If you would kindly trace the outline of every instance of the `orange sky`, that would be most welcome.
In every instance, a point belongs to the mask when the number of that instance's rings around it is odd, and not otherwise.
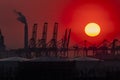
[[[23,28],[24,30],[23,24],[22,24],[16,20],[17,16],[13,11],[15,9],[22,12],[26,17],[28,21],[29,27],[29,38],[31,37],[31,33],[32,27],[34,23],[38,23],[39,30],[38,33],[38,39],[41,35],[41,33],[44,22],[48,22],[49,28],[48,34],[48,39],[52,37],[52,33],[54,22],[58,22],[59,24],[59,37],[62,37],[63,35],[64,30],[66,26],[72,28],[72,36],[73,34],[71,41],[75,43],[76,42],[83,41],[81,40],[87,39],[91,41],[97,40],[101,40],[105,38],[109,39],[110,40],[114,38],[119,38],[120,32],[119,28],[120,14],[120,1],[118,0],[28,0],[0,0],[0,27],[5,38],[5,43],[7,47],[7,49],[22,48],[24,39],[23,38]],[[86,37],[85,33],[84,35],[83,27],[89,22],[90,22],[92,21],[96,22],[102,26],[101,28],[103,28],[100,36],[94,39]],[[109,29],[108,26],[111,26]],[[106,37],[106,36],[110,36],[111,37]],[[90,8],[85,8],[88,7]]]

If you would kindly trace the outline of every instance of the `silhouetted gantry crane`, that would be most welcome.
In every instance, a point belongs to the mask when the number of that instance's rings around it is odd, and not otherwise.
[[[47,35],[48,23],[45,22],[43,28],[42,35],[41,39],[37,40],[37,24],[34,24],[32,34],[32,36],[29,43],[29,49],[30,53],[33,52],[37,56],[35,57],[43,56],[47,56],[62,57],[68,57],[69,55],[69,51],[74,51],[74,56],[76,57],[80,55],[78,54],[83,54],[83,56],[89,56],[89,52],[90,53],[94,54],[91,56],[103,55],[101,56],[105,55],[109,55],[114,54],[112,55],[119,54],[120,46],[116,45],[119,40],[115,39],[111,42],[107,41],[108,40],[104,40],[99,44],[97,45],[89,43],[87,40],[84,40],[82,43],[82,45],[78,46],[79,44],[76,45],[71,48],[69,46],[71,33],[71,29],[66,29],[63,37],[61,37],[63,38],[59,40],[57,39],[58,33],[58,23],[55,22],[53,30],[53,34],[51,40],[47,42]],[[90,46],[87,45],[89,44]]]
[[[57,41],[58,29],[58,23],[55,22],[54,26],[52,39],[47,43],[48,52],[47,53],[48,55],[52,55],[50,54],[57,56],[57,50],[58,52],[57,48],[58,49],[57,45]]]
[[[119,55],[120,53],[120,45],[117,44],[120,43],[120,41],[118,39],[114,39],[112,42],[106,41],[108,40],[103,40],[103,42],[102,42],[98,45],[92,44],[90,43],[86,40],[82,41],[83,45],[82,45],[78,43],[76,44],[78,45],[74,45],[71,47],[69,47],[70,40],[71,34],[71,29],[66,29],[64,35],[62,39],[58,40],[58,24],[59,23],[55,22],[53,30],[52,38],[47,43],[47,34],[48,24],[46,21],[44,24],[42,33],[42,37],[37,40],[37,33],[38,25],[36,24],[33,25],[32,36],[30,40],[29,41],[29,47],[28,44],[28,26],[26,17],[20,12],[16,11],[15,12],[18,16],[17,20],[23,23],[24,25],[24,50],[28,52],[27,53],[31,56],[31,53],[34,53],[36,57],[43,56],[47,56],[64,57],[68,57],[69,55],[69,51],[73,51],[74,52],[74,56],[79,56],[79,54],[83,54],[83,56],[89,56],[89,52],[90,54],[92,53],[93,55],[91,56],[106,55]],[[0,46],[4,47],[3,42],[1,40],[3,39],[0,39]],[[90,46],[87,45],[90,44]]]
[[[45,22],[43,28],[42,35],[41,39],[37,40],[37,30],[38,32],[37,28],[38,30],[37,26],[38,28],[37,24],[34,24],[32,31],[32,36],[29,42],[29,48],[28,52],[29,50],[29,55],[34,52],[34,53],[36,57],[41,56],[56,56],[54,57],[61,56],[67,56],[69,48],[69,44],[70,40],[71,29],[69,29],[69,33],[67,28],[65,31],[64,37],[60,40],[57,39],[58,33],[58,24],[59,23],[55,22],[53,30],[53,34],[51,40],[47,42],[47,32],[48,24],[49,23]]]
[[[70,28],[68,33],[68,29],[66,29],[65,32],[63,39],[60,41],[62,41],[60,49],[60,55],[65,56],[63,57],[68,56],[68,53],[70,40],[71,29]]]
[[[47,49],[47,33],[48,23],[46,22],[45,21],[42,33],[42,38],[38,40],[37,46],[38,48],[36,55],[37,56],[46,55]]]
[[[36,44],[37,36],[37,24],[34,24],[32,32],[32,38],[30,40],[29,44],[29,48],[36,48]]]
[[[42,35],[42,38],[38,40],[38,44],[37,42],[38,48],[46,48],[47,42],[46,43],[47,39],[47,33],[48,23],[47,22],[45,23],[44,24]]]

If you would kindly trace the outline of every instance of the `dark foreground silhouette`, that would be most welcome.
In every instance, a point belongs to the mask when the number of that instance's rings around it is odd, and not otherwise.
[[[72,61],[52,62],[25,62],[7,61],[3,61],[1,62],[0,63],[0,80],[31,80],[120,80],[120,65],[119,61],[99,62],[95,61],[84,61],[78,62]]]

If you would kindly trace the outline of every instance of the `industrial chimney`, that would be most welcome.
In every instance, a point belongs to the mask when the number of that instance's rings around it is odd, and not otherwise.
[[[15,13],[17,13],[19,17],[16,19],[24,24],[24,49],[28,49],[28,26],[27,21],[25,16],[20,12],[15,11]]]

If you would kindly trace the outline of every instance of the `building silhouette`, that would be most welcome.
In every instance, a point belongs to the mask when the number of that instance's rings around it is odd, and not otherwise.
[[[1,29],[0,32],[0,51],[4,51],[5,50],[4,37],[2,34]]]

